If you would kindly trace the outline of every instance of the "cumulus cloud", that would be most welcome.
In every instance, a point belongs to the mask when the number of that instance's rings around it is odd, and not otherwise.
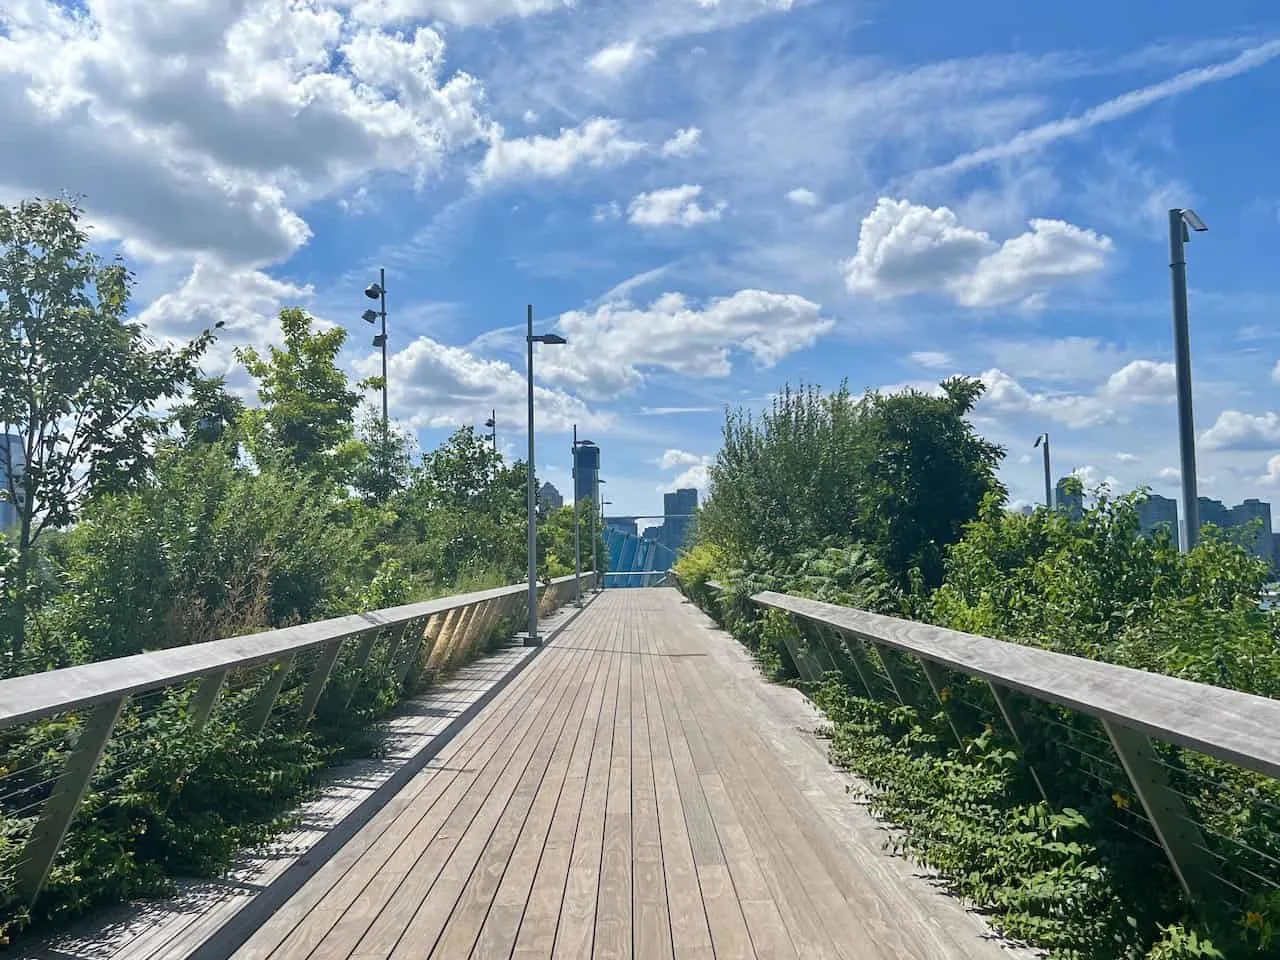
[[[590,118],[575,128],[563,128],[555,138],[539,134],[524,138],[506,139],[500,132],[493,140],[476,175],[479,181],[493,181],[529,177],[555,178],[564,176],[581,167],[602,168],[624,162],[643,149],[645,144],[624,138],[619,122],[613,118]]]
[[[667,449],[657,461],[661,470],[683,469],[668,482],[659,485],[659,491],[664,492],[682,488],[696,488],[703,492],[710,487],[709,468],[714,461],[713,456],[696,454],[678,449]]]
[[[1266,465],[1265,471],[1261,476],[1257,478],[1257,482],[1270,486],[1280,486],[1280,455],[1276,455],[1269,458]]]
[[[510,18],[522,18],[574,6],[574,0],[360,0],[352,6],[352,17],[364,23],[383,25],[399,24],[435,18],[461,26],[483,25]]]
[[[463,348],[443,344],[427,337],[420,337],[389,357],[389,398],[393,414],[417,429],[427,427],[453,427],[463,423],[483,421],[496,408],[500,422],[519,428],[526,422],[527,389],[525,373],[505,362],[483,358]],[[535,412],[540,428],[567,432],[575,423],[588,429],[608,426],[610,418],[589,408],[582,400],[562,390],[535,386]],[[379,359],[371,354],[359,363],[362,372],[369,376],[379,371]]]
[[[628,208],[628,218],[631,223],[644,226],[667,226],[672,225],[688,227],[720,219],[727,204],[720,202],[708,207],[703,207],[697,202],[703,191],[701,185],[685,185],[636,194]]]
[[[1258,450],[1280,446],[1280,413],[1270,412],[1255,415],[1235,410],[1226,410],[1221,413],[1214,424],[1201,434],[1201,442],[1208,450]]]
[[[1139,458],[1135,455],[1131,453],[1121,451],[1116,453],[1115,456],[1116,460],[1123,463],[1130,463],[1137,462]]]
[[[1097,397],[1079,394],[1054,394],[1030,391],[1002,369],[994,368],[981,374],[981,378],[987,389],[980,401],[980,409],[1002,413],[1031,413],[1052,419],[1074,428],[1095,426],[1114,421],[1117,415],[1107,402]]]
[[[1113,245],[1109,238],[1059,220],[1032,219],[1028,231],[997,244],[986,232],[961,225],[953,211],[882,197],[862,222],[856,253],[841,264],[847,288],[854,293],[881,299],[924,293],[946,294],[963,306],[984,307],[1012,304],[1036,307],[1053,284],[1094,274],[1104,267]]]
[[[675,134],[663,143],[661,149],[662,155],[666,157],[682,158],[690,156],[697,152],[700,147],[701,137],[701,130],[697,127],[690,127],[677,130]]]
[[[1103,391],[1107,396],[1119,401],[1137,403],[1157,403],[1172,400],[1175,394],[1175,367],[1173,363],[1144,360],[1135,360],[1113,373],[1104,384]]]
[[[665,451],[659,459],[658,464],[661,469],[666,470],[697,465],[707,462],[708,458],[704,455],[695,454],[681,449],[670,448]]]
[[[947,353],[939,351],[917,351],[910,354],[911,361],[920,366],[935,369],[948,367],[953,365],[953,361]]]
[[[311,232],[296,210],[318,198],[340,194],[372,172],[396,172],[422,179],[437,170],[451,151],[485,137],[490,126],[480,111],[481,85],[466,73],[445,74],[443,39],[430,28],[419,28],[411,37],[391,36],[344,22],[341,12],[324,5],[295,5],[197,0],[166,6],[162,17],[148,0],[116,0],[74,13],[44,0],[0,8],[0,109],[7,127],[0,143],[0,193],[50,196],[68,188],[85,191],[89,216],[106,234],[122,239],[128,252],[153,258],[215,257],[235,267],[260,267],[286,258],[307,241]]]
[[[648,54],[633,40],[608,45],[598,51],[588,59],[587,66],[593,72],[612,78],[618,77],[632,68]]]
[[[819,202],[817,194],[806,188],[798,187],[789,191],[786,195],[786,199],[797,206],[812,207],[817,206]]]
[[[569,345],[545,352],[538,365],[542,375],[590,397],[609,397],[641,385],[650,369],[662,369],[693,377],[724,377],[731,374],[733,353],[744,353],[762,367],[771,366],[786,356],[809,346],[832,327],[832,321],[822,316],[819,305],[797,295],[747,289],[698,306],[678,293],[666,293],[645,307],[636,307],[626,300],[608,301],[590,312],[574,311],[561,315],[558,328],[568,337]]]

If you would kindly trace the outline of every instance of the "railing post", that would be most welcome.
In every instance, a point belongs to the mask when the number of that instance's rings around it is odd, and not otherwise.
[[[219,695],[229,674],[229,669],[223,669],[203,677],[189,705],[189,711],[193,730],[198,731],[204,727],[210,717]]]
[[[1020,718],[1015,713],[1010,698],[1014,692],[988,680],[988,686],[994,700],[1008,730],[1018,748],[1022,760],[1031,776],[1040,795],[1045,802],[1053,806],[1046,788],[1035,766],[1027,756],[1027,741]]]
[[[99,704],[90,711],[78,738],[67,759],[65,769],[43,807],[41,816],[26,845],[22,862],[15,869],[15,883],[18,894],[29,905],[33,904],[45,884],[57,853],[86,791],[127,698],[120,697]]]
[[[292,654],[271,665],[272,675],[267,679],[250,705],[245,725],[246,732],[253,736],[261,735],[269,719],[272,708],[281,690],[287,675],[293,664],[296,655]]]
[[[352,672],[358,675],[364,669],[372,655],[373,648],[383,628],[373,627],[365,631],[361,636],[361,641],[352,663]],[[348,707],[355,695],[358,683],[358,676],[347,694],[343,706],[344,710]]]
[[[884,668],[885,673],[888,678],[894,694],[902,705],[915,705],[915,698],[913,694],[913,685],[902,670],[900,666],[894,658],[894,650],[886,645],[876,642],[872,642]]]
[[[1137,796],[1147,815],[1177,879],[1190,903],[1203,903],[1216,884],[1209,865],[1210,857],[1203,836],[1189,814],[1180,796],[1169,787],[1165,773],[1156,759],[1153,745],[1146,735],[1131,728],[1102,719],[1102,724]]]
[[[878,690],[879,684],[874,682],[875,674],[866,657],[866,653],[864,644],[860,637],[855,636],[851,637],[842,631],[832,628],[844,649],[870,699],[875,700],[881,698]]]
[[[465,607],[455,607],[446,611],[443,622],[428,659],[427,669],[431,671],[438,671],[444,668],[451,643],[460,621],[465,612]]]
[[[343,647],[343,638],[329,643],[322,648],[304,691],[299,710],[299,725],[306,725],[314,714],[329,678]]]
[[[958,745],[963,746],[964,740],[957,723],[954,710],[950,702],[950,695],[941,670],[938,665],[924,657],[916,657],[931,690],[939,704]]]
[[[398,689],[404,690],[412,677],[416,681],[422,648],[428,637],[433,637],[443,621],[443,615],[437,614],[425,618],[421,625],[421,629],[416,631],[416,641],[411,646],[396,674],[396,683]]]

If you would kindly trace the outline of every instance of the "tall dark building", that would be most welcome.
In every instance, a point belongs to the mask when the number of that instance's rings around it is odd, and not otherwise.
[[[698,504],[698,493],[696,488],[680,488],[673,492],[664,494],[664,516],[662,542],[673,551],[677,551],[684,545],[692,524],[692,516],[696,513]]]
[[[0,532],[17,526],[19,522],[19,513],[18,506],[22,501],[22,494],[18,487],[25,465],[25,453],[22,437],[14,434],[0,434],[0,491],[4,491],[4,495],[0,497]]]
[[[1212,499],[1201,496],[1198,500],[1199,510],[1199,521],[1201,525],[1211,524],[1224,529],[1232,526],[1232,519],[1231,512],[1222,501]]]
[[[599,487],[598,482],[600,464],[600,448],[593,444],[581,444],[574,450],[575,497],[578,501],[587,498],[596,501]]]
[[[1178,505],[1176,500],[1156,494],[1148,494],[1147,498],[1137,506],[1141,532],[1148,535],[1161,528],[1168,529],[1172,537],[1173,544],[1177,546],[1179,542]]]
[[[1071,520],[1080,520],[1083,513],[1083,495],[1080,491],[1080,481],[1074,475],[1061,478],[1057,483],[1055,490],[1055,502],[1058,509],[1066,513]]]
[[[1250,497],[1230,510],[1230,522],[1232,526],[1245,528],[1255,521],[1260,521],[1246,544],[1253,554],[1266,561],[1269,565],[1274,566],[1276,561],[1272,531],[1271,507],[1269,503]]]

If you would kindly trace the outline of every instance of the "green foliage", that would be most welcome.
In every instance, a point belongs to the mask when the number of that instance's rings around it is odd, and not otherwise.
[[[994,475],[1003,451],[977,436],[966,419],[983,388],[979,381],[956,377],[944,383],[940,397],[914,391],[887,396],[872,392],[856,400],[844,385],[828,396],[813,388],[785,389],[758,421],[743,411],[731,412],[726,419],[722,448],[711,468],[712,492],[699,517],[698,539],[720,545],[735,562],[744,563],[763,545],[782,557],[828,542],[860,543],[882,564],[902,590],[910,587],[914,577],[931,587],[942,581],[944,548],[960,538],[963,525],[976,517],[984,495],[1004,493]]]

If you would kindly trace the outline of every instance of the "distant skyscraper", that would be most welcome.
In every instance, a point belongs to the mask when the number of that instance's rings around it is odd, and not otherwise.
[[[1061,478],[1057,483],[1055,501],[1058,509],[1066,513],[1071,520],[1080,520],[1083,512],[1083,496],[1080,490],[1080,481],[1074,475]]]
[[[664,516],[662,541],[670,550],[677,551],[685,544],[692,522],[692,515],[696,513],[698,504],[698,493],[696,488],[680,488],[673,492],[664,494]]]
[[[598,488],[598,478],[600,466],[600,448],[594,444],[588,445],[579,445],[574,451],[575,466],[575,497],[579,500],[586,498],[596,500]]]
[[[538,497],[539,511],[544,514],[552,510],[557,510],[564,506],[564,498],[555,486],[549,482],[545,482],[539,490]]]
[[[1250,533],[1245,543],[1255,555],[1264,560],[1271,566],[1275,565],[1274,543],[1272,537],[1271,505],[1253,497],[1230,509],[1230,526],[1244,528],[1255,521],[1259,521],[1258,528]]]
[[[1201,496],[1198,500],[1199,508],[1199,520],[1201,525],[1210,524],[1225,529],[1232,525],[1231,512],[1222,501],[1216,500]]]
[[[21,477],[25,463],[24,447],[21,436],[3,433],[0,437],[0,531],[7,531],[19,524],[19,513],[16,505],[21,494],[17,489],[17,480]]]
[[[1161,528],[1169,529],[1173,542],[1176,547],[1179,541],[1177,501],[1157,494],[1148,494],[1147,499],[1139,504],[1137,508],[1142,533],[1150,534]]]

